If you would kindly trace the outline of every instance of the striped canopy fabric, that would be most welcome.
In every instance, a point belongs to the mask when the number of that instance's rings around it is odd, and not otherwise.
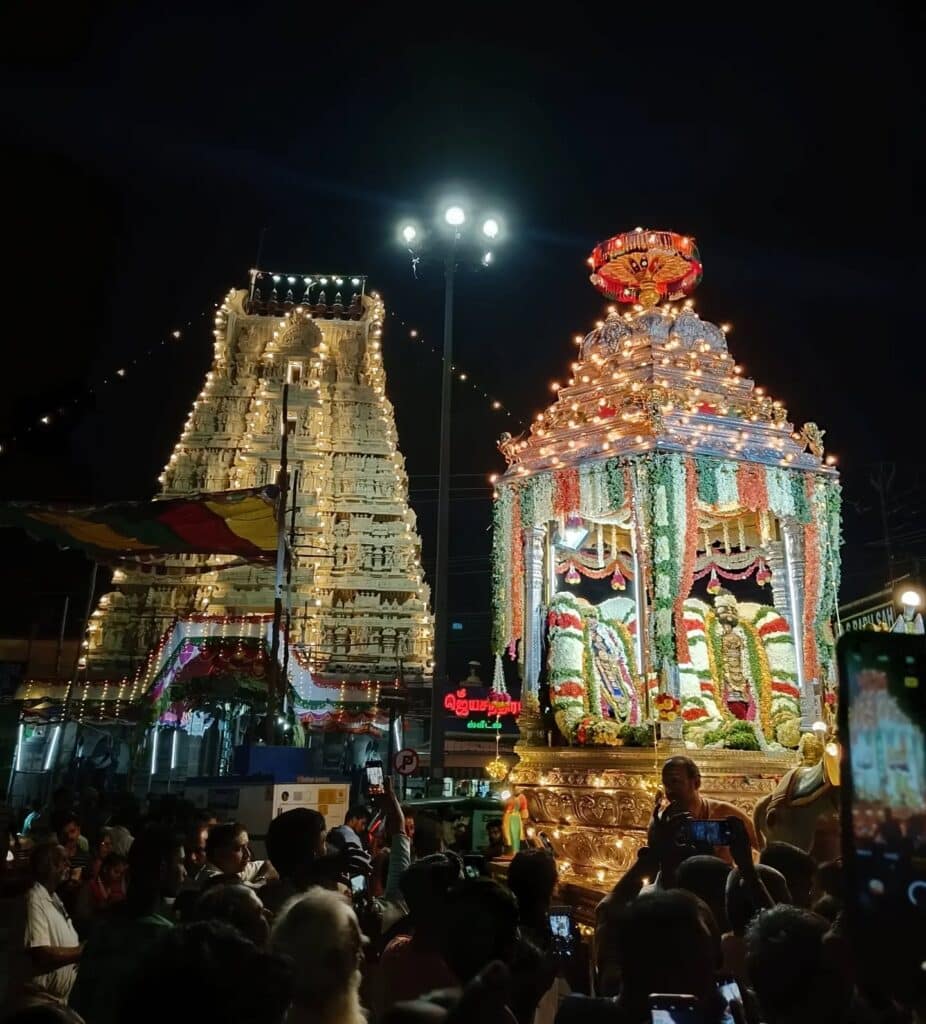
[[[163,556],[186,554],[232,555],[248,560],[267,560],[276,552],[278,542],[277,507],[278,487],[269,487],[203,494],[187,498],[142,502],[126,502],[80,507],[58,504],[6,503],[0,506],[0,526],[19,526],[37,539],[50,540],[62,548],[76,548],[102,562],[123,559],[147,561]]]

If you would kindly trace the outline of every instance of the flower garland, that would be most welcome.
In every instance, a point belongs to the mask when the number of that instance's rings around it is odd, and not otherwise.
[[[699,455],[695,457],[697,469],[697,476],[698,486],[697,495],[700,502],[711,507],[716,507],[718,503],[718,495],[719,491],[717,477],[717,473],[720,462],[716,457]]]
[[[763,466],[752,463],[740,463],[737,470],[737,486],[740,504],[743,509],[754,511],[768,509],[768,496],[766,484],[766,472]]]
[[[670,520],[670,511],[675,505],[674,500],[672,462],[674,456],[656,453],[649,462],[650,494],[651,503],[650,514],[652,543],[653,591],[654,650],[657,668],[674,654],[672,627],[674,596],[677,592],[678,573],[673,553],[678,530],[683,524]]]
[[[577,469],[565,469],[554,472],[553,477],[554,484],[553,505],[553,510],[556,515],[567,516],[578,512],[580,505],[580,498],[579,475]]]
[[[685,482],[685,520],[686,528],[682,545],[682,562],[679,574],[679,581],[674,610],[677,662],[682,663],[689,662],[691,656],[684,621],[684,602],[693,585],[695,564],[697,556],[697,535],[698,527],[697,504],[697,476],[695,461],[689,457],[684,462]]]
[[[592,567],[587,565],[577,556],[573,556],[557,564],[555,570],[558,575],[562,575],[574,570],[583,576],[597,580],[613,574],[615,571],[619,571],[622,576],[629,579],[633,579],[633,571],[622,559],[616,558],[606,565],[599,567]]]
[[[841,486],[837,480],[827,480],[822,483],[823,497],[822,501],[825,530],[821,532],[822,547],[821,554],[822,559],[821,588],[817,626],[818,645],[826,667],[831,665],[834,654],[832,642],[827,625],[835,614],[841,574],[841,546],[842,542],[841,523]]]
[[[715,573],[725,579],[729,580],[740,581],[748,578],[754,574],[762,561],[761,556],[756,555],[753,562],[744,570],[740,572],[726,570],[720,565],[715,562],[709,563],[692,575],[692,581],[697,581],[712,573]]]
[[[792,472],[789,474],[793,505],[795,512],[795,517],[800,523],[805,524],[811,520],[811,503],[813,499],[813,475]]]
[[[791,518],[795,516],[794,498],[790,478],[792,473],[777,466],[768,466],[766,470],[766,486],[768,497],[768,510],[774,513],[779,519],[786,518]]]
[[[718,460],[715,469],[717,497],[716,506],[720,509],[728,509],[737,508],[739,504],[739,497],[737,480],[738,474],[738,464],[728,460]]]
[[[519,501],[520,523],[522,530],[530,530],[535,524],[535,499],[538,489],[532,480],[531,485],[519,487]]]
[[[581,465],[579,469],[580,512],[583,516],[592,517],[601,515],[610,511],[606,474],[606,466],[599,462]]]
[[[510,576],[508,561],[511,548],[511,496],[509,487],[501,487],[498,492],[498,496],[493,505],[492,583],[492,604],[493,608],[492,631],[492,644],[494,652],[499,653],[507,646],[508,640],[506,609],[508,605],[507,599],[508,583]]]
[[[606,488],[609,509],[614,513],[624,507],[626,495],[630,491],[625,489],[625,483],[624,470],[617,459],[610,459],[605,464]]]
[[[524,555],[523,532],[521,523],[520,490],[513,490],[512,499],[511,517],[509,575],[511,619],[511,625],[509,633],[509,654],[513,659],[516,655],[516,643],[523,635],[524,567]]]
[[[551,704],[556,722],[563,736],[568,739],[573,736],[580,720],[587,711],[584,666],[585,647],[584,636],[585,628],[578,601],[571,593],[561,593],[554,596],[547,615],[548,646],[548,678]]]
[[[817,635],[817,626],[822,596],[821,579],[821,532],[819,520],[815,516],[803,526],[804,553],[803,653],[804,673],[808,685],[814,680],[820,680],[820,664]],[[815,504],[815,484],[813,478],[808,476],[806,483],[808,491],[807,500]]]

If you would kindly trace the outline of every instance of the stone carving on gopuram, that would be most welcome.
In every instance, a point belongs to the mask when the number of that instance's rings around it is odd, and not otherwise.
[[[423,680],[430,676],[433,636],[429,587],[424,582],[415,514],[408,504],[407,475],[398,444],[393,409],[386,395],[381,343],[385,306],[377,293],[364,293],[364,278],[296,277],[253,272],[251,289],[230,291],[215,316],[213,363],[160,479],[163,498],[276,484],[280,465],[281,433],[286,430],[291,489],[295,480],[295,537],[291,585],[288,591],[290,682],[304,699],[303,723],[324,727],[335,713],[339,730],[369,729],[371,712],[345,713],[345,702],[376,707],[369,695],[383,683]],[[229,556],[170,557],[158,574],[120,568],[91,619],[86,661],[89,674],[133,678],[132,697],[152,684],[151,652],[181,625],[192,639],[250,637],[267,632],[274,601],[274,565],[241,564]],[[283,384],[288,384],[286,419],[283,415]]]
[[[689,297],[703,271],[694,239],[670,232],[636,229],[599,244],[589,259],[592,283],[614,303],[590,334],[576,337],[577,351],[565,384],[553,384],[556,398],[523,435],[498,441],[508,468],[495,484],[493,589],[495,649],[517,657],[522,683],[520,760],[509,779],[527,798],[532,824],[556,850],[563,875],[593,902],[633,860],[645,837],[663,758],[686,750],[700,764],[705,790],[750,812],[792,765],[803,732],[832,722],[834,690],[832,621],[839,579],[840,487],[815,423],[795,432],[783,406],[745,376],[727,348],[727,328],[700,319]]]

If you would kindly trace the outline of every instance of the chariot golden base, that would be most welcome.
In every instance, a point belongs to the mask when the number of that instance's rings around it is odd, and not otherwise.
[[[528,828],[551,845],[560,867],[562,897],[575,906],[580,920],[592,924],[596,904],[636,860],[637,850],[644,844],[664,760],[676,752],[691,755],[701,770],[703,795],[734,804],[751,817],[757,801],[772,792],[783,774],[797,763],[793,753],[775,754],[733,750],[708,750],[686,751],[682,745],[659,744],[658,748],[552,748],[522,744],[515,747],[521,761],[511,770],[510,783],[526,796],[530,818]]]

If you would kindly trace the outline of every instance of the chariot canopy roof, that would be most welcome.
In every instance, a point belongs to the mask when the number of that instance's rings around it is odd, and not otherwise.
[[[716,325],[699,317],[689,296],[700,279],[702,266],[694,238],[670,232],[637,229],[600,243],[589,258],[592,284],[617,302],[587,335],[574,338],[579,349],[564,384],[554,382],[555,401],[535,418],[528,433],[516,438],[504,434],[498,444],[508,463],[508,478],[593,460],[657,450],[686,452],[831,473],[823,458],[822,431],[810,422],[798,433],[788,420],[786,407],[745,375],[727,348],[728,325]]]

